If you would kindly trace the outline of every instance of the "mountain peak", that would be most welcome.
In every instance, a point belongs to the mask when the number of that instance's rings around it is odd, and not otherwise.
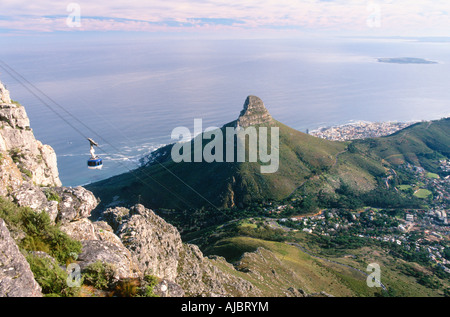
[[[236,122],[236,126],[245,127],[272,122],[272,117],[266,108],[263,102],[260,98],[256,96],[251,95],[247,97],[242,110]]]

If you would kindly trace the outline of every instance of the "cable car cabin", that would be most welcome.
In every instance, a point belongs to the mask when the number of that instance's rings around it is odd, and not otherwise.
[[[91,169],[101,169],[102,167],[102,159],[97,157],[98,158],[93,159],[89,159],[87,162],[88,168]]]

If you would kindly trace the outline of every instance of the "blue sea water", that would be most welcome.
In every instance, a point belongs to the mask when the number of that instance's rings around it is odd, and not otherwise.
[[[0,39],[0,58],[64,108],[67,113],[49,101],[46,102],[66,120],[63,120],[31,94],[12,77],[0,69],[0,79],[10,91],[11,97],[25,106],[36,138],[53,147],[56,151],[61,180],[65,186],[75,186],[103,179],[137,167],[142,156],[164,144],[172,143],[171,130],[178,126],[185,126],[193,130],[194,119],[203,118],[203,127],[220,126],[237,118],[247,95],[258,95],[274,118],[300,131],[326,126],[347,123],[353,120],[378,121],[405,121],[438,119],[450,115],[450,43],[392,39],[329,38],[278,40],[250,40],[158,39],[146,37],[94,37],[88,39],[56,35],[37,37],[4,37]],[[99,142],[102,147],[97,152],[105,161],[101,172],[86,169],[86,161],[89,156],[89,144],[77,130]],[[415,57],[440,62],[437,64],[389,64],[376,61],[381,57]]]

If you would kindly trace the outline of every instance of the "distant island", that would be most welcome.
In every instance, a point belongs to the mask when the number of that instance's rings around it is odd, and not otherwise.
[[[424,59],[420,58],[405,57],[402,57],[398,58],[378,58],[378,62],[387,63],[407,64],[437,64],[437,62]]]

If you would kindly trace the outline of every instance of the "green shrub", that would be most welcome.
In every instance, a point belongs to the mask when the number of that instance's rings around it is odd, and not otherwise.
[[[147,297],[157,297],[159,296],[154,293],[154,288],[158,283],[158,278],[152,275],[148,275],[144,276],[144,284],[141,288],[140,296]]]
[[[20,148],[16,148],[9,150],[9,154],[12,159],[14,163],[19,163],[21,159],[25,158],[24,157],[24,154],[22,153]]]
[[[1,197],[0,198],[0,218],[1,218],[7,223],[9,231],[14,230],[19,230],[19,229],[21,222],[21,215],[24,208],[23,207],[19,207],[15,204]]]
[[[114,266],[108,263],[104,263],[99,260],[89,265],[84,269],[83,273],[83,277],[85,284],[90,285],[98,289],[104,290],[108,289],[112,286],[113,282],[114,274]]]
[[[45,212],[37,213],[30,210],[23,213],[23,226],[27,235],[20,244],[25,250],[43,251],[57,259],[59,263],[65,263],[72,260],[74,254],[79,254],[81,251],[81,243],[71,238],[65,233],[59,230],[56,226],[52,225],[48,214]]]
[[[23,106],[19,103],[21,102],[16,101],[11,99],[11,103],[16,105],[17,106]]]
[[[26,258],[34,275],[35,279],[41,287],[43,293],[47,296],[60,296],[65,297],[72,296],[76,296],[80,288],[73,287],[69,287],[67,283],[68,274],[55,262],[51,259],[32,254],[28,254]]]
[[[21,249],[25,251],[42,251],[47,253],[56,259],[61,264],[65,264],[69,261],[73,260],[73,255],[81,253],[81,243],[71,238],[56,226],[52,224],[49,215],[45,212],[38,213],[29,208],[24,207],[20,207],[6,199],[0,198],[0,218],[4,219],[11,231],[22,232],[26,235],[18,244]]]
[[[6,223],[10,231],[18,233],[24,237],[17,243],[22,252],[27,254],[26,258],[34,275],[36,280],[42,288],[42,292],[47,296],[76,296],[79,288],[72,288],[67,285],[67,280],[68,274],[58,265],[73,261],[73,257],[81,252],[81,243],[71,238],[56,226],[52,224],[49,215],[45,212],[38,213],[27,207],[21,207],[8,200],[0,197],[0,216]],[[52,259],[39,256],[29,253],[29,251],[42,251],[53,257],[56,261]]]
[[[44,190],[44,193],[48,201],[54,201],[61,202],[61,197],[53,190],[49,188],[48,188]]]
[[[29,170],[23,167],[19,167],[19,169],[21,172],[22,173],[29,177],[30,178],[32,178],[32,172]]]
[[[81,252],[82,246],[80,242],[71,238],[65,233],[59,230],[52,230],[48,232],[47,238],[47,242],[51,249],[51,253],[56,259],[62,263],[66,263],[74,261],[74,255],[78,255]]]

